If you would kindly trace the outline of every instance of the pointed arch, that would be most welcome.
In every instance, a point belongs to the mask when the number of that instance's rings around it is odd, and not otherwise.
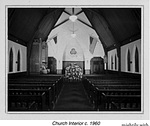
[[[9,55],[9,72],[12,72],[13,70],[13,51],[11,47]]]
[[[20,50],[18,50],[17,59],[17,71],[20,71]]]
[[[115,71],[117,68],[117,57],[115,53]]]
[[[113,56],[111,56],[111,68],[113,71]]]
[[[127,57],[127,71],[131,71],[130,60],[130,50],[128,48]]]
[[[139,72],[139,53],[137,48],[136,46],[135,53],[135,60],[134,58],[135,62],[135,72]]]

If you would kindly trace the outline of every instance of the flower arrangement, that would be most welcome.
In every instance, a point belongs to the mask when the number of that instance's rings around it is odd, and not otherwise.
[[[40,74],[46,74],[50,73],[50,69],[47,68],[46,64],[42,64],[40,68]]]
[[[82,73],[82,68],[81,68],[75,63],[71,63],[70,65],[66,67],[65,72],[65,78],[69,79],[70,80],[81,80],[82,79],[83,71]]]

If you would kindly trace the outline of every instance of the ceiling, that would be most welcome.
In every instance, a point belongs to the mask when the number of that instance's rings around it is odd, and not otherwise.
[[[67,15],[80,15],[84,13],[89,21],[88,22],[90,23],[83,21],[81,16],[77,19],[84,24],[95,30],[99,37],[102,43],[105,50],[107,50],[118,45],[122,45],[130,42],[140,38],[141,36],[141,9],[139,8],[8,8],[8,38],[10,39],[14,38],[13,39],[21,42],[25,44],[26,45],[31,44],[34,38],[42,38],[42,40],[46,40],[51,31],[55,28],[59,26],[69,20],[69,18],[67,19],[62,20],[64,21],[58,23],[59,17],[60,17],[63,12]]]

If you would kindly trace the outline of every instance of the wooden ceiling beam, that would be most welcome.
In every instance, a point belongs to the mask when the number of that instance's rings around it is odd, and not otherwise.
[[[94,30],[95,30],[92,26],[86,23],[85,22],[78,18],[77,20],[82,23],[91,28]]]
[[[35,37],[38,32],[40,23],[41,23],[45,16],[47,16],[48,12],[47,14],[47,10],[44,15],[43,15],[41,19],[37,25],[36,29],[33,35],[30,39],[30,40],[27,45],[27,73],[29,76],[30,72],[30,59],[32,47],[33,41]],[[56,10],[55,9],[55,11],[56,11]],[[60,15],[59,14],[59,16],[60,16]],[[58,18],[57,17],[57,19],[58,19]],[[56,21],[57,21],[57,20],[56,19]],[[54,22],[54,24],[55,24],[55,23]],[[50,31],[51,31],[51,30],[50,29]]]
[[[64,14],[65,13],[71,16],[71,14],[64,10]]]
[[[10,40],[22,45],[27,47],[27,42],[26,42],[23,40],[17,37],[16,37],[13,35],[9,33],[8,34],[8,40]]]
[[[61,9],[59,15],[58,13],[57,18],[56,16],[54,20],[55,20],[53,23],[52,27],[49,31],[46,37],[47,37],[54,28],[56,28],[55,25],[57,22],[57,21],[60,17],[64,10],[65,9]],[[58,26],[57,25],[57,27],[58,27]]]
[[[75,12],[73,7],[72,9],[72,13],[74,16],[75,13],[73,12]]]
[[[107,55],[108,49],[107,51],[107,46],[105,44],[102,40],[102,39],[94,25],[92,21],[91,22],[92,18],[91,20],[89,16],[86,12],[87,11],[83,9],[83,11],[88,19],[92,25],[95,31],[99,37],[103,46],[105,54]]]
[[[52,28],[54,29],[68,21],[70,20],[68,19],[67,19],[63,21],[57,25]]]
[[[75,14],[78,15],[84,12],[82,10],[79,12]]]

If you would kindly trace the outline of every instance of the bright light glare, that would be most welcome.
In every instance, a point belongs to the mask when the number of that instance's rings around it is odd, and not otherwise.
[[[76,37],[76,34],[75,35],[74,33],[70,35],[74,38]]]

